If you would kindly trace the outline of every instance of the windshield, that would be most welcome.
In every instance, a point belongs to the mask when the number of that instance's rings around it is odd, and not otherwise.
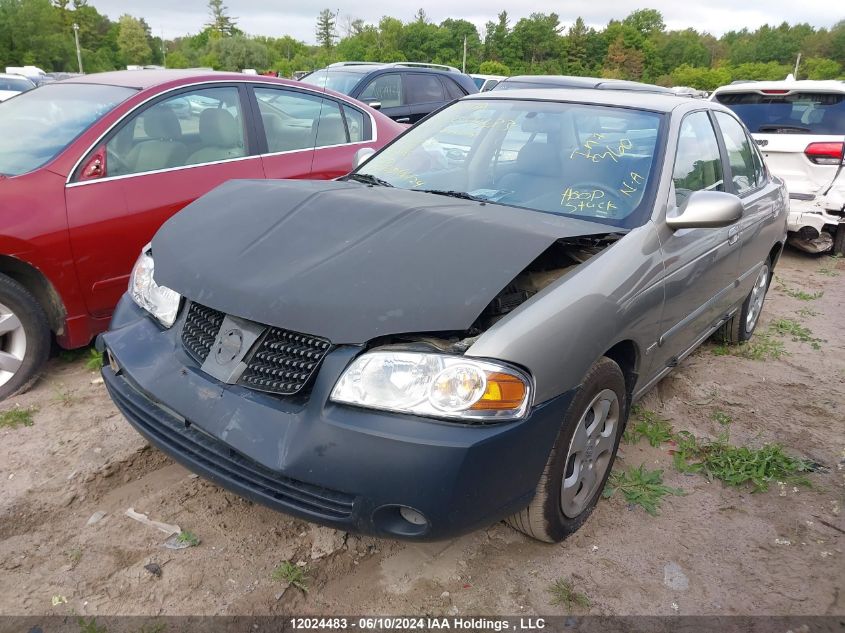
[[[302,78],[302,82],[328,89],[348,95],[360,81],[362,77],[361,73],[341,71],[318,70]]]
[[[782,133],[828,135],[845,135],[845,95],[833,93],[820,93],[800,92],[788,94],[763,94],[756,92],[747,93],[727,93],[717,94],[716,100],[733,110],[752,133]]]
[[[0,91],[14,91],[23,92],[31,89],[35,87],[29,80],[22,78],[0,77]]]
[[[654,171],[656,148],[660,148],[662,114],[604,106],[552,102],[474,99],[457,102],[415,126],[367,162],[351,177],[402,188],[444,194],[602,222],[624,228],[639,226],[650,216],[649,197],[657,176]]]
[[[19,175],[40,167],[55,157],[92,124],[137,91],[131,88],[91,84],[62,84],[56,83],[43,86],[0,104],[0,175]]]

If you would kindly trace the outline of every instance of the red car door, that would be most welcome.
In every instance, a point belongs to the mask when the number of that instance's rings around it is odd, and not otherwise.
[[[348,104],[325,98],[321,110],[311,177],[315,179],[334,179],[345,175],[351,171],[355,152],[362,147],[377,147],[375,141],[377,132],[374,120],[365,112]]]
[[[259,131],[259,142],[261,149],[263,167],[267,178],[280,179],[309,178],[311,172],[322,100],[318,95],[288,87],[280,87],[265,85],[252,87],[257,110],[256,126]]]
[[[93,316],[108,316],[125,290],[131,269],[141,249],[169,217],[197,198],[229,179],[265,177],[262,163],[255,150],[255,138],[250,133],[247,88],[236,84],[217,84],[173,92],[147,104],[117,125],[80,165],[66,189],[66,201],[71,245],[75,255],[78,279],[89,311]],[[97,156],[104,160],[104,173],[96,179],[86,181],[81,175]]]

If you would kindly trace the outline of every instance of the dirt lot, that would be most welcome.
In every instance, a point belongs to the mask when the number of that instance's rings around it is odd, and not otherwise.
[[[845,261],[786,253],[776,273],[780,281],[769,295],[760,329],[767,330],[775,318],[798,320],[823,342],[820,349],[786,335],[771,334],[770,340],[784,343],[786,355],[764,361],[718,354],[710,342],[661,383],[640,403],[680,429],[711,438],[728,427],[732,443],[756,447],[778,441],[792,454],[826,465],[828,471],[809,474],[813,487],[773,484],[768,492],[752,493],[674,469],[670,443],[654,449],[646,442],[622,445],[617,470],[641,464],[665,470],[665,484],[684,489],[686,495],[665,497],[659,516],[651,516],[617,496],[601,502],[587,524],[567,542],[554,546],[537,543],[501,524],[446,543],[412,544],[351,536],[310,525],[245,501],[195,477],[150,446],[121,418],[82,356],[52,359],[45,378],[29,393],[1,405],[0,409],[37,407],[32,425],[0,429],[0,565],[2,614],[368,614],[563,614],[566,608],[550,605],[549,584],[563,576],[591,600],[591,614],[748,614],[813,615],[845,613],[842,505],[845,469]],[[123,515],[129,507],[197,534],[200,545],[177,551],[163,548],[164,534]],[[271,578],[273,570],[285,560],[307,563],[307,594]],[[151,561],[161,565],[160,578],[144,570]],[[822,297],[793,297],[799,289]]]

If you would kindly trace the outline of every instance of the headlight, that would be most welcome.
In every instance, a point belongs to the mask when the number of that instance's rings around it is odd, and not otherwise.
[[[154,262],[149,243],[143,250],[135,264],[131,273],[128,291],[136,304],[150,313],[165,327],[172,326],[176,318],[181,297],[178,293],[164,286],[158,285],[154,279]]]
[[[433,417],[494,421],[518,419],[525,414],[529,405],[530,381],[524,373],[507,365],[460,356],[411,352],[375,351],[361,355],[344,372],[332,391],[331,401],[365,407]]]

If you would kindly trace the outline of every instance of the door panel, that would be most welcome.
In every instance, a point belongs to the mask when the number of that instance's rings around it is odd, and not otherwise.
[[[404,73],[403,78],[405,90],[405,102],[410,109],[410,124],[417,122],[428,114],[446,103],[447,99],[443,85],[437,75],[424,73]]]
[[[126,288],[131,269],[141,249],[169,217],[213,188],[232,178],[264,178],[260,157],[248,157],[250,148],[245,131],[244,109],[239,87],[222,86],[183,92],[153,103],[131,116],[106,139],[106,171],[103,179],[69,184],[65,192],[70,240],[75,256],[76,270],[89,312],[98,317],[108,316]]]
[[[671,230],[662,222],[659,234],[665,262],[665,287],[666,297],[654,367],[657,371],[694,345],[730,310],[738,273],[740,245],[738,224],[722,228],[704,228]],[[669,214],[675,214],[682,210],[692,192],[702,190],[726,190],[721,153],[711,121],[705,111],[688,114],[682,122],[675,161]]]

